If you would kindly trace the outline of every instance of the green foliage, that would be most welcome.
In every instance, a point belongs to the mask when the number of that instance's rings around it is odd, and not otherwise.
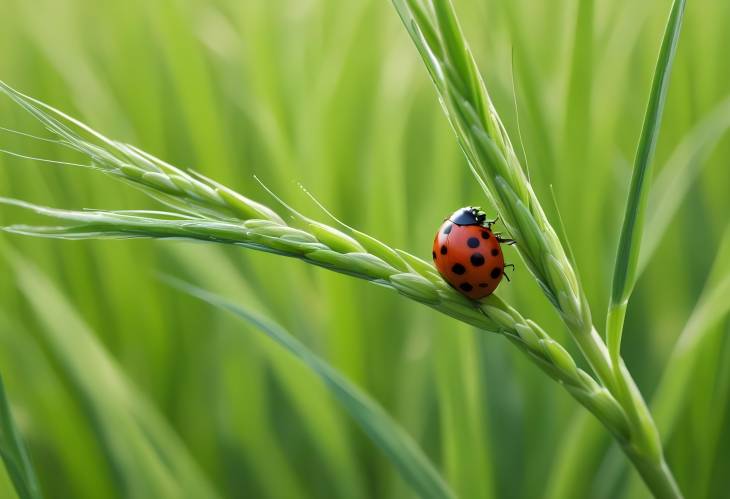
[[[428,460],[408,435],[373,401],[343,377],[339,372],[313,353],[286,331],[276,324],[244,308],[217,295],[184,283],[172,280],[172,285],[216,307],[226,311],[250,323],[304,363],[319,376],[342,406],[389,458],[420,497],[437,499],[454,497],[452,493]]]
[[[641,242],[644,236],[644,221],[649,191],[648,184],[651,180],[651,169],[653,157],[657,142],[669,84],[670,76],[680,34],[685,7],[685,0],[675,0],[671,10],[655,70],[649,99],[635,158],[632,177],[614,270],[612,290],[607,320],[607,340],[614,364],[618,365],[620,353],[621,334],[628,301],[636,280],[636,271],[639,260]]]
[[[87,0],[7,0],[0,18],[0,74],[7,83],[169,163],[201,172],[160,178],[168,170],[139,171],[150,159],[116,141],[103,147],[131,165],[123,169],[134,187],[158,187],[175,219],[160,214],[160,205],[92,171],[55,167],[0,154],[0,197],[70,209],[56,214],[160,224],[175,232],[193,216],[177,194],[218,196],[213,203],[192,203],[238,239],[244,230],[225,218],[268,219],[255,250],[283,244],[286,251],[312,240],[314,229],[281,208],[252,180],[254,174],[308,219],[326,222],[346,237],[345,245],[307,261],[352,267],[353,257],[337,251],[359,245],[358,271],[385,272],[406,296],[431,302],[438,281],[426,262],[435,228],[456,207],[477,203],[513,224],[517,219],[501,199],[486,203],[480,182],[491,188],[507,154],[478,85],[479,67],[507,135],[518,137],[513,101],[517,101],[533,193],[520,190],[515,164],[508,164],[506,200],[523,203],[526,224],[539,219],[529,199],[534,193],[556,230],[558,217],[549,201],[552,185],[565,228],[558,243],[576,255],[552,270],[526,244],[505,251],[517,268],[511,283],[501,285],[491,313],[522,336],[485,335],[451,317],[482,326],[484,316],[457,300],[440,301],[441,315],[383,289],[276,255],[222,245],[146,241],[55,241],[0,234],[0,244],[41,268],[37,289],[53,288],[139,396],[146,400],[183,448],[173,452],[194,457],[199,475],[223,497],[411,497],[415,494],[384,455],[369,442],[313,374],[259,334],[239,334],[249,327],[160,284],[157,272],[184,277],[278,323],[373,398],[413,438],[458,497],[645,497],[647,491],[600,423],[525,359],[526,347],[563,373],[590,372],[550,299],[565,275],[580,273],[581,310],[606,310],[631,169],[669,3],[603,2],[455,1],[460,27],[447,3],[401,2],[413,11],[409,34],[421,32],[435,56],[455,61],[447,81],[467,99],[441,99],[448,112],[461,109],[472,124],[486,123],[494,148],[482,136],[455,142],[413,47],[388,2],[351,1],[91,2]],[[727,476],[728,322],[722,299],[725,267],[711,263],[728,222],[727,59],[727,2],[710,0],[688,8],[661,127],[635,287],[624,330],[622,354],[655,414],[669,464],[687,497],[721,497]],[[120,467],[107,456],[109,444],[73,374],[62,362],[48,329],[67,330],[19,285],[12,260],[0,259],[0,363],[43,490],[65,497],[125,497],[119,476],[146,486],[159,468],[153,461]],[[0,149],[36,158],[88,165],[87,157],[65,146],[0,130]],[[7,99],[0,99],[0,126],[53,139]],[[32,212],[5,205],[0,208],[0,225],[49,223]],[[358,232],[329,221],[297,186],[299,180],[336,215]],[[676,339],[689,329],[699,341],[677,357]],[[460,147],[472,155],[480,181],[465,167]],[[441,32],[464,33],[470,48],[454,37],[441,44]],[[563,346],[542,346],[538,329]],[[105,207],[105,213],[72,211],[85,207]],[[513,100],[511,77],[513,57],[517,95]],[[274,207],[280,220],[257,210]],[[73,353],[86,366],[86,348]],[[145,208],[145,213],[114,212],[126,208]],[[278,239],[296,234],[294,244]]]
[[[85,410],[87,419],[102,446],[112,468],[120,491],[131,497],[218,497],[199,469],[193,458],[157,411],[124,376],[83,321],[50,282],[36,269],[17,255],[10,255],[16,281],[39,319],[49,348],[64,374],[68,378]]]
[[[42,498],[40,487],[25,444],[13,419],[3,383],[0,378],[0,455],[11,478],[17,494],[20,499],[38,499]]]

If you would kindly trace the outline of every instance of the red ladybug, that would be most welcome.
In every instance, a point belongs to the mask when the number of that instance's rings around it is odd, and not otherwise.
[[[490,229],[496,221],[486,221],[486,214],[477,207],[465,207],[454,212],[441,226],[435,236],[432,254],[435,266],[444,279],[453,287],[471,299],[479,299],[492,294],[504,276],[505,265],[500,243],[511,244],[515,241],[501,238]]]

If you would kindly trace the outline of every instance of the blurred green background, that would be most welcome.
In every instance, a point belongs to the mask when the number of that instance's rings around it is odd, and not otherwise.
[[[580,406],[501,338],[479,332],[369,284],[275,256],[191,243],[140,241],[64,242],[0,235],[0,371],[47,496],[83,498],[145,497],[148,480],[183,482],[196,475],[224,498],[401,498],[414,496],[389,462],[344,413],[313,374],[253,329],[163,284],[160,273],[178,276],[230,297],[279,322],[375,398],[415,438],[461,498],[646,497],[616,446]],[[253,179],[254,173],[291,204],[317,219],[324,217],[296,185],[300,181],[343,221],[393,245],[428,258],[434,231],[445,216],[460,206],[486,203],[465,164],[415,50],[388,0],[126,0],[0,0],[0,79],[84,121],[110,137],[136,145],[177,166],[193,168],[263,203],[276,205]],[[455,0],[456,7],[496,105],[517,145],[517,123],[512,91],[512,58],[521,129],[532,183],[554,221],[551,184],[600,330],[602,323],[633,156],[669,1],[587,0]],[[683,369],[683,382],[669,385],[658,423],[667,443],[668,460],[688,497],[725,497],[730,473],[730,346],[726,313],[686,326],[703,291],[720,277],[711,271],[730,211],[730,142],[723,135],[730,122],[730,29],[730,3],[724,0],[689,1],[656,159],[660,184],[654,204],[669,203],[667,228],[646,246],[648,263],[629,309],[623,355],[649,401],[667,372]],[[0,194],[60,208],[156,209],[154,202],[103,175],[0,155]],[[498,292],[575,351],[558,319],[512,250],[507,252],[518,268]],[[59,147],[0,131],[0,148],[53,159],[77,160]],[[0,100],[0,126],[47,136],[37,123],[4,98]],[[146,443],[161,438],[181,461],[180,476],[166,476]],[[691,361],[681,358],[664,371],[676,340],[687,329],[699,340]],[[19,211],[2,208],[0,225],[26,220]],[[0,497],[14,497],[8,478],[2,475]],[[129,422],[147,420],[144,432]]]

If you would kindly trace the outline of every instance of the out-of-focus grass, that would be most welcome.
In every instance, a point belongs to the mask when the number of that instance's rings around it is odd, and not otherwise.
[[[162,270],[228,293],[279,322],[375,398],[412,434],[462,497],[540,497],[551,491],[553,497],[615,497],[625,493],[629,474],[598,428],[567,395],[496,337],[485,337],[371,286],[266,255],[153,242],[52,242],[0,236],[0,243],[37,264],[114,359],[137,396],[146,399],[176,433],[202,475],[223,497],[408,497],[411,493],[387,460],[362,436],[314,376],[253,335],[227,334],[242,327],[216,311],[169,290],[156,276]],[[0,20],[0,77],[18,89],[70,112],[106,133],[255,195],[254,173],[307,214],[316,210],[295,184],[300,180],[341,218],[394,245],[426,257],[434,229],[447,213],[462,205],[484,203],[441,114],[426,75],[389,2],[317,0],[175,1],[4,0]],[[592,308],[605,310],[633,154],[668,2],[617,2],[457,0],[456,7],[501,114],[516,137],[510,78],[513,53],[520,119],[533,182],[546,200],[552,183]],[[730,93],[728,57],[730,6],[722,0],[689,2],[656,157],[657,183],[670,158],[680,142],[687,146],[678,161],[689,164],[681,188],[688,193],[668,212],[670,227],[647,262],[627,315],[623,353],[648,400],[652,400],[661,372],[703,289],[727,223],[730,142],[725,138],[719,105]],[[115,480],[120,472],[89,416],[88,397],[55,355],[38,304],[20,290],[7,258],[0,260],[0,363],[43,489],[64,497],[124,497]],[[729,470],[727,412],[728,317],[724,310],[694,354],[696,365],[682,382],[692,388],[672,402],[673,425],[666,429],[668,459],[687,497],[719,497]],[[0,195],[69,208],[154,206],[140,195],[90,172],[73,172],[0,156]],[[512,282],[499,289],[558,335],[563,329],[544,298],[519,267]],[[2,148],[73,161],[63,149],[0,131]],[[43,134],[29,118],[2,99],[0,126]],[[710,115],[716,124],[687,134]],[[21,214],[3,209],[0,225]],[[658,207],[666,206],[657,185],[653,193]],[[91,362],[79,347],[79,366]]]
[[[39,484],[25,444],[15,423],[1,379],[0,380],[0,453],[6,471],[12,481],[15,490],[20,499],[41,499],[41,493]]]

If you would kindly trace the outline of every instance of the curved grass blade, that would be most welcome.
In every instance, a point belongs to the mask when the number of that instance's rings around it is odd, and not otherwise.
[[[7,251],[8,259],[20,289],[37,315],[50,352],[57,360],[72,387],[76,390],[109,459],[118,481],[118,487],[129,497],[182,498],[218,498],[218,494],[209,483],[184,444],[153,405],[131,384],[88,327],[53,284],[38,269],[18,255]]]
[[[330,395],[325,385],[313,386],[311,376],[303,376],[302,372],[306,367],[292,364],[290,355],[262,335],[254,343],[256,353],[265,356],[267,369],[271,369],[292,408],[290,417],[297,419],[297,424],[305,434],[312,435],[307,444],[308,450],[322,459],[327,468],[323,477],[331,487],[331,495],[351,499],[362,499],[368,496],[366,485],[366,470],[360,465],[347,419]],[[208,290],[246,302],[248,306],[270,316],[281,313],[282,307],[293,308],[300,306],[309,312],[311,302],[303,299],[301,304],[293,303],[287,297],[286,304],[270,303],[269,295],[264,297],[253,270],[249,268],[245,274],[241,274],[235,263],[238,255],[232,255],[215,246],[173,244],[164,246],[165,255],[181,267],[192,280]],[[236,397],[230,397],[233,390],[221,392],[218,396],[232,399],[226,401],[225,410],[232,406],[235,412],[237,406],[248,415],[261,414],[261,419],[250,425],[259,424],[261,428],[270,424],[264,411],[250,411],[250,397],[263,397],[271,392],[265,384],[258,388],[246,386],[246,391],[241,394],[241,400],[237,402]],[[273,458],[261,459],[263,452],[257,450],[256,469],[266,476],[273,465]],[[269,440],[264,440],[266,454],[286,454],[286,449],[281,449]],[[297,462],[291,462],[284,468],[279,463],[277,475],[283,473],[295,473]],[[240,350],[233,350],[229,354],[236,364],[240,364]],[[233,415],[235,422],[234,435],[245,431]],[[245,337],[246,350],[251,349],[252,342]],[[250,432],[258,434],[263,441],[267,432]],[[282,481],[278,477],[271,477],[271,481]],[[205,260],[205,267],[199,264]],[[259,403],[267,404],[265,399]],[[327,438],[320,437],[327,433]]]
[[[619,363],[621,338],[627,305],[635,283],[649,190],[647,186],[650,181],[652,161],[658,137],[673,62],[680,33],[686,0],[674,0],[666,27],[653,79],[652,86],[635,158],[632,178],[614,270],[612,288],[607,317],[607,345],[616,371],[620,370]]]
[[[4,384],[0,376],[0,455],[3,460],[8,474],[12,481],[19,499],[42,499],[42,495],[39,483],[24,442],[13,420],[4,388]]]
[[[455,497],[447,485],[425,455],[407,433],[391,419],[380,406],[346,379],[335,369],[278,325],[244,308],[217,295],[183,282],[170,278],[166,278],[171,285],[218,308],[225,310],[253,325],[282,347],[295,356],[321,377],[334,396],[363,429],[374,443],[382,449],[395,466],[404,479],[420,497],[428,499],[442,499]]]

